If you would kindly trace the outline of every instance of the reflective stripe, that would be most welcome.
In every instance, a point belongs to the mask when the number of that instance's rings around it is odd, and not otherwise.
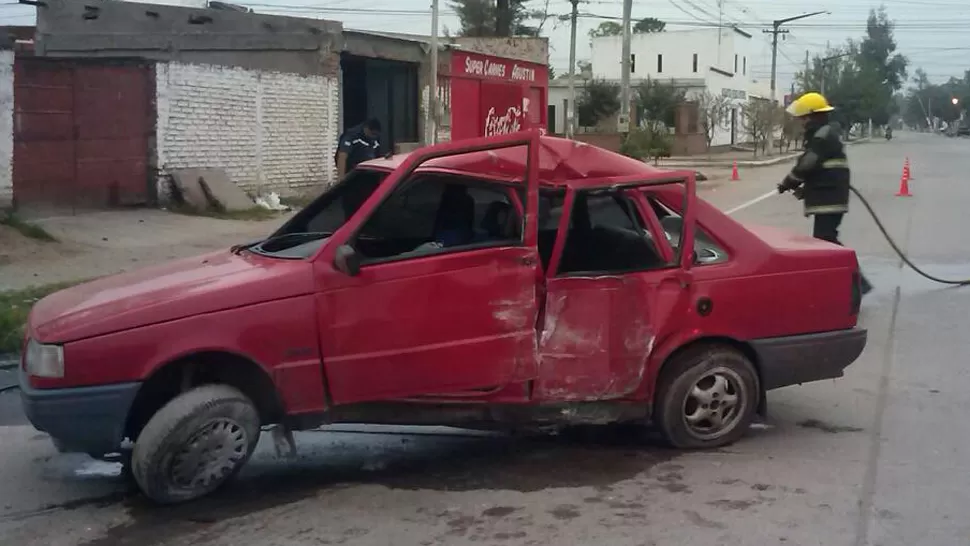
[[[848,167],[848,163],[847,159],[836,158],[838,159],[831,159],[827,160],[822,163],[822,168],[831,168]]]
[[[813,214],[840,213],[844,213],[848,211],[848,205],[820,205],[810,207],[806,206],[804,212],[806,216]]]

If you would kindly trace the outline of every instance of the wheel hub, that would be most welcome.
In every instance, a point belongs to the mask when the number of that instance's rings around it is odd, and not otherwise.
[[[698,379],[685,397],[682,415],[687,428],[697,439],[708,440],[715,439],[728,433],[736,426],[742,415],[744,407],[744,385],[740,376],[731,369],[720,367],[709,371]]]
[[[232,419],[221,418],[209,422],[198,430],[183,446],[173,459],[172,478],[180,487],[195,488],[207,488],[217,484],[230,475],[247,456],[248,438],[246,430]]]

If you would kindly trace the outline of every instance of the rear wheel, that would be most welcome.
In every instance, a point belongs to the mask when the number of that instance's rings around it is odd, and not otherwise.
[[[260,431],[259,416],[251,400],[235,388],[224,385],[206,385],[185,392],[169,402],[150,419],[136,441],[132,455],[132,472],[139,487],[146,496],[158,503],[171,504],[193,500],[213,492],[234,476],[248,460],[256,446]]]
[[[655,398],[654,419],[668,442],[674,447],[684,449],[699,449],[719,447],[733,443],[742,437],[750,425],[757,411],[760,389],[757,373],[753,365],[747,357],[733,348],[719,345],[708,345],[684,351],[665,366]]]

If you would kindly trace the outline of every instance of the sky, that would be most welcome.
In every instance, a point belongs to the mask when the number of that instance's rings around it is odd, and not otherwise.
[[[784,25],[790,32],[779,40],[777,88],[788,88],[794,75],[804,64],[806,50],[813,54],[825,52],[827,42],[836,47],[849,38],[861,38],[865,32],[866,19],[870,9],[879,7],[880,3],[872,0],[818,0],[814,3],[792,0],[633,0],[633,18],[653,17],[666,21],[670,30],[716,25],[720,21],[736,24],[752,34],[760,47],[751,67],[754,77],[767,79],[770,74],[770,35],[761,32],[771,26],[770,21],[813,11],[831,12]],[[923,68],[934,83],[942,83],[952,76],[961,77],[970,67],[970,3],[966,0],[882,0],[890,18],[896,21],[897,49],[910,59],[910,77],[917,66]],[[258,12],[339,20],[349,29],[431,34],[430,0],[237,0]],[[581,0],[576,59],[590,59],[588,31],[603,21],[619,21],[622,14],[622,0]],[[567,72],[569,53],[569,24],[549,20],[542,33],[550,39],[550,63],[559,75]],[[0,0],[0,25],[29,25],[34,23],[34,7],[17,4],[14,0]],[[460,27],[449,0],[440,0],[440,28],[455,31]],[[570,0],[548,0],[549,12],[557,15],[570,13]],[[156,3],[198,5],[204,0],[161,0]],[[547,0],[529,0],[528,6],[542,10]]]

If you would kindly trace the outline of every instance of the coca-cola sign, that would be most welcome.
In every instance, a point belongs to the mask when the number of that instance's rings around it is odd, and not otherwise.
[[[486,136],[490,136],[517,132],[522,129],[523,115],[522,109],[514,106],[509,106],[503,113],[499,114],[494,107],[489,108],[486,116],[484,132]]]

